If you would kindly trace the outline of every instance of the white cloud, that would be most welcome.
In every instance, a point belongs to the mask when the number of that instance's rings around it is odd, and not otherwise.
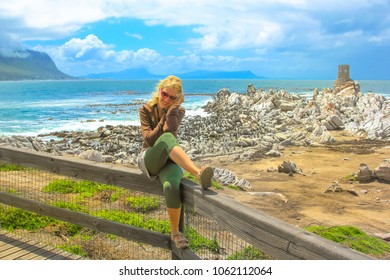
[[[216,25],[198,27],[193,30],[203,36],[200,38],[189,40],[190,44],[199,45],[202,50],[222,49],[231,50],[262,47],[271,46],[279,43],[283,36],[283,31],[281,25],[273,22],[261,20],[242,20],[238,19],[224,22]]]
[[[390,28],[389,28],[380,32],[379,34],[371,36],[369,39],[370,42],[375,42],[373,43],[381,44],[390,43]]]
[[[188,71],[195,69],[224,69],[227,63],[231,69],[240,69],[241,64],[249,62],[259,61],[259,58],[237,58],[232,56],[212,55],[193,53],[190,52],[184,55],[175,56],[171,55],[164,56],[155,50],[144,48],[136,50],[127,50],[115,51],[113,45],[106,44],[93,34],[90,34],[83,39],[77,38],[73,38],[67,42],[60,46],[35,46],[35,50],[48,53],[56,63],[58,68],[68,74],[78,76],[93,73],[119,71],[130,68],[144,68],[156,74],[171,73],[178,73]]]
[[[77,38],[72,38],[67,42],[60,46],[44,46],[40,45],[33,48],[36,50],[46,52],[51,56],[61,70],[73,75],[81,75],[96,72],[103,71],[107,72],[112,71],[119,71],[128,68],[146,67],[160,60],[160,54],[153,50],[147,49],[140,49],[136,51],[127,50],[115,51],[113,45],[106,44],[93,34],[90,34],[83,39]]]
[[[107,17],[115,15],[110,9],[104,10],[105,5],[105,1],[99,0],[70,0],[64,1],[36,0],[32,1],[26,0],[12,0],[10,1],[2,1],[0,4],[0,17],[9,21],[16,22],[19,28],[14,30],[10,27],[12,34],[22,40],[47,39],[58,39],[70,35],[81,28],[84,24],[104,19]]]
[[[143,36],[139,34],[135,33],[136,34],[132,34],[128,32],[125,32],[125,35],[129,37],[136,38],[134,39],[142,40],[143,38]]]
[[[59,48],[61,52],[64,57],[72,58],[81,60],[85,60],[91,57],[105,57],[107,52],[112,48],[112,46],[104,44],[99,38],[91,34],[86,37],[85,39],[73,38],[70,41],[66,42],[63,46]]]
[[[206,50],[220,49],[231,50],[245,48],[258,48],[277,47],[280,43],[295,45],[293,43],[317,37],[321,37],[307,43],[311,44],[329,35],[325,33],[325,25],[329,24],[327,17],[331,18],[335,15],[343,15],[334,20],[341,22],[345,16],[357,11],[370,13],[374,9],[389,9],[389,2],[385,0],[356,0],[348,1],[330,0],[326,1],[318,0],[266,0],[262,1],[254,0],[212,1],[208,0],[184,1],[174,0],[168,1],[154,0],[148,1],[126,0],[59,0],[55,1],[47,0],[13,0],[0,2],[0,17],[9,21],[17,22],[20,28],[7,27],[8,31],[22,40],[43,39],[57,39],[70,36],[86,24],[114,17],[124,17],[143,20],[147,24],[151,25],[180,26],[187,25],[194,26],[194,36],[189,42],[195,48]],[[142,40],[141,34],[126,34]],[[2,27],[13,25],[2,24]],[[302,22],[310,24],[304,26]]]

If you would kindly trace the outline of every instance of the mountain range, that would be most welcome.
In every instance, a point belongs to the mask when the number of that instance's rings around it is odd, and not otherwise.
[[[52,79],[56,80],[61,79],[69,79],[74,78],[58,70],[54,62],[49,55],[45,53],[32,50],[25,50],[21,51],[16,51],[12,52],[12,55],[5,55],[0,53],[0,80],[45,80]]]
[[[59,70],[49,55],[45,53],[32,50],[24,50],[22,51],[13,51],[12,54],[5,55],[0,53],[0,80],[46,80],[50,79],[54,80],[73,79],[81,78],[92,79],[109,79],[120,80],[143,79],[162,79],[167,75],[160,75],[154,74],[143,68],[129,69],[117,72],[113,72],[90,74],[79,77],[73,77],[64,73]],[[254,74],[250,71],[215,71],[200,70],[184,73],[174,73],[182,79],[263,79],[266,77],[261,77]]]
[[[183,79],[264,79],[265,77],[258,76],[254,74],[250,71],[216,71],[199,70],[190,72],[180,73],[173,74]],[[111,72],[95,74],[89,74],[81,77],[81,78],[98,79],[116,79],[120,80],[137,79],[162,79],[167,75],[161,75],[153,74],[143,68],[139,68],[137,69],[127,69],[122,71],[116,72]]]

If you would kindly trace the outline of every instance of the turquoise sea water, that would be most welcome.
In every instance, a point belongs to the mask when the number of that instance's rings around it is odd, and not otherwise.
[[[138,124],[138,111],[140,104],[148,100],[158,81],[154,80],[138,80],[120,81],[98,80],[74,80],[70,81],[34,81],[0,82],[0,136],[19,135],[36,135],[65,130],[74,130],[83,131],[94,130],[103,125]],[[233,92],[245,93],[248,85],[252,84],[257,88],[268,90],[272,88],[275,90],[284,89],[291,93],[310,96],[315,88],[321,90],[326,87],[333,88],[334,80],[232,80],[182,80],[186,98],[184,105],[187,111],[187,115],[203,114],[202,106],[206,104],[219,89],[226,88]],[[390,97],[390,81],[359,81],[362,93],[373,92]]]

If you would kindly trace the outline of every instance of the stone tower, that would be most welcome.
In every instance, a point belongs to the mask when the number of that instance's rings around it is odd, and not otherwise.
[[[338,65],[338,77],[334,84],[334,89],[336,90],[343,86],[346,82],[351,81],[350,76],[350,66],[348,65]]]

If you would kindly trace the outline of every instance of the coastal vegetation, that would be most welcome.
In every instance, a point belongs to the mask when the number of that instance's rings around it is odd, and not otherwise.
[[[370,255],[379,256],[390,253],[390,244],[378,238],[373,237],[368,235],[363,231],[355,227],[351,226],[329,226],[312,225],[305,228],[307,230],[311,232],[333,241],[339,243],[366,254]]]
[[[0,162],[0,171],[21,171],[29,169],[25,167],[20,165],[12,164],[5,164]]]

